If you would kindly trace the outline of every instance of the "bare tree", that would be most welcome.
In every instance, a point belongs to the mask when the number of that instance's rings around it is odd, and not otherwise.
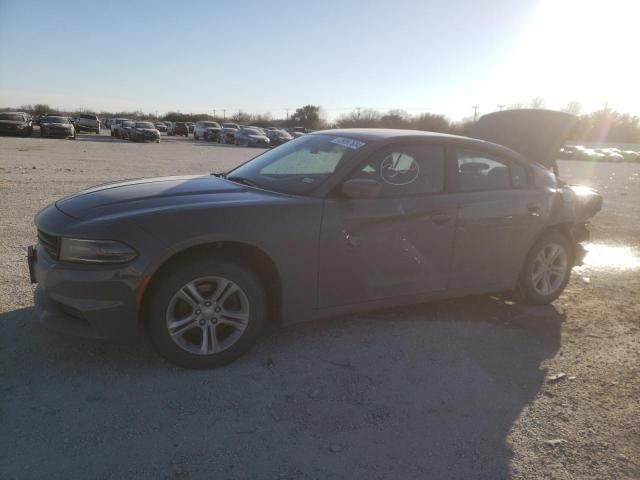
[[[570,101],[565,108],[562,109],[563,112],[575,115],[579,115],[582,109],[582,105],[580,102],[576,101]]]

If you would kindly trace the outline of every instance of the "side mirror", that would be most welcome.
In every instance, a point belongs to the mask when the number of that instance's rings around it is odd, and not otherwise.
[[[378,197],[382,191],[382,184],[381,184],[375,180],[369,179],[351,179],[343,183],[342,188],[342,192],[348,197],[356,199],[369,199]]]

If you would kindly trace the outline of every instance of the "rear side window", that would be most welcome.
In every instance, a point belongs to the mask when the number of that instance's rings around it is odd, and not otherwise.
[[[398,144],[373,154],[363,167],[357,170],[351,178],[364,178],[376,180],[383,185],[383,196],[415,195],[439,193],[444,191],[445,154],[444,147],[438,145],[420,144]]]
[[[457,149],[457,159],[459,186],[461,191],[477,191],[496,190],[525,187],[527,184],[527,175],[524,167],[514,162],[496,157],[482,152],[476,152],[464,149]]]

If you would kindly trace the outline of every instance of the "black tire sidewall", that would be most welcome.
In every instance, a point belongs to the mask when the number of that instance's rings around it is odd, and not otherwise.
[[[529,253],[526,260],[520,277],[516,297],[522,303],[537,305],[549,304],[559,297],[563,292],[570,278],[573,261],[573,249],[570,241],[568,237],[558,232],[552,232],[545,235],[536,241]],[[568,271],[561,285],[553,294],[545,296],[536,291],[532,281],[532,270],[534,266],[536,257],[542,249],[549,243],[556,243],[562,245],[566,252],[568,264]]]
[[[255,343],[266,321],[267,309],[266,295],[258,277],[249,269],[228,261],[211,259],[211,260],[195,260],[170,269],[151,287],[147,320],[147,325],[150,337],[160,355],[179,366],[187,368],[214,368],[228,364],[243,354]],[[248,326],[240,338],[229,348],[219,353],[203,356],[192,354],[179,347],[170,337],[165,320],[169,302],[177,290],[192,280],[206,276],[220,276],[231,280],[241,287],[248,297],[250,308],[250,317]]]

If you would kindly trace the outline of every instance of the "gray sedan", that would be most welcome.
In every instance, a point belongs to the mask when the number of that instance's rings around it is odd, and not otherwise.
[[[555,112],[523,110],[496,113],[482,118],[475,133],[478,139],[424,132],[389,130],[331,130],[309,134],[266,152],[226,174],[138,179],[94,187],[56,202],[36,215],[38,242],[27,254],[37,310],[42,319],[82,335],[102,337],[130,337],[146,330],[160,354],[178,365],[197,368],[219,367],[237,358],[255,342],[264,326],[271,322],[291,323],[371,308],[395,306],[464,295],[512,292],[518,301],[533,304],[551,303],[565,289],[573,265],[581,260],[581,242],[588,239],[587,221],[601,209],[601,195],[587,187],[567,187],[552,173],[555,154],[574,118]]]
[[[235,145],[268,147],[271,143],[269,138],[266,136],[265,132],[260,129],[253,127],[243,127],[238,130],[235,135]]]

